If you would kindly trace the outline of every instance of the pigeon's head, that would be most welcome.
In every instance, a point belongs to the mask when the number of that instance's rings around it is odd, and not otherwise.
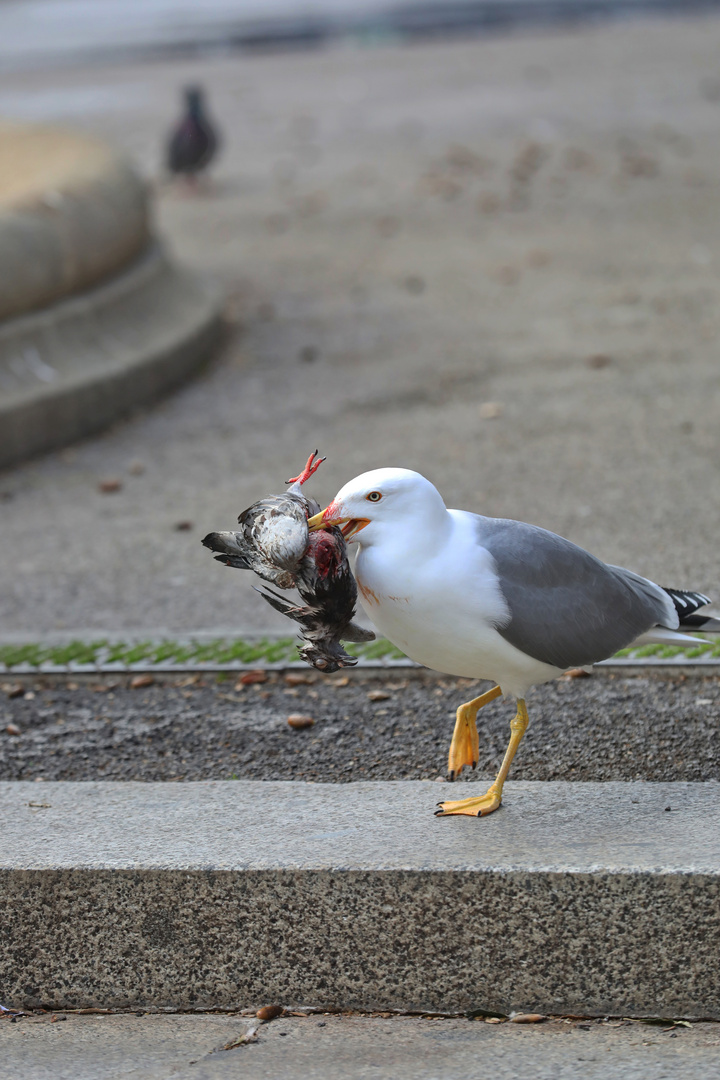
[[[336,525],[340,528],[346,541],[356,540],[362,546],[367,546],[393,534],[396,538],[409,530],[416,534],[421,531],[432,531],[434,527],[445,520],[446,509],[438,490],[421,474],[401,468],[383,468],[361,474],[343,487],[325,510],[308,520],[310,530]]]
[[[200,113],[203,108],[203,92],[202,88],[196,85],[184,87],[184,96],[188,112],[194,115]]]

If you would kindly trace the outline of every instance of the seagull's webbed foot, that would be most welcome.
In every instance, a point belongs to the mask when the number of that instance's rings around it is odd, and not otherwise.
[[[448,764],[448,779],[453,782],[460,773],[465,765],[475,770],[479,756],[479,741],[476,723],[477,711],[502,693],[501,688],[497,686],[479,697],[461,705],[457,710],[455,727],[449,751]]]
[[[438,808],[435,812],[435,816],[443,816],[462,815],[475,817],[486,816],[501,807],[501,795],[493,785],[484,795],[455,801],[446,801],[438,803]]]
[[[516,751],[528,725],[528,715],[524,700],[519,698],[517,714],[511,723],[511,737],[501,766],[495,781],[484,795],[471,797],[461,800],[440,802],[435,812],[436,816],[446,816],[461,815],[478,817],[488,815],[501,806],[503,786]],[[472,706],[483,699],[478,699],[468,704]],[[458,722],[460,718],[460,710],[458,710]]]

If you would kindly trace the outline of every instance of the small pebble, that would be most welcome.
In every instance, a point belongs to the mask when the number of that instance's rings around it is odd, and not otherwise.
[[[527,265],[533,268],[540,268],[548,264],[551,260],[549,253],[541,249],[535,249],[528,252],[526,259]]]
[[[426,284],[423,278],[417,275],[411,275],[406,278],[404,283],[407,291],[413,295],[421,295],[425,290]]]
[[[388,238],[394,236],[398,231],[400,227],[399,219],[390,215],[381,217],[377,220],[376,225],[378,231],[381,236]]]
[[[289,672],[284,675],[283,681],[289,686],[311,685],[317,681],[312,675],[299,672]]]
[[[21,729],[17,725],[13,723],[9,723],[6,727],[6,732],[8,735],[17,736],[21,735]]]
[[[502,404],[497,402],[486,402],[481,404],[478,411],[481,419],[495,419],[503,415],[504,408]]]
[[[516,267],[511,265],[504,265],[498,267],[495,272],[495,277],[500,284],[507,285],[514,285],[520,280],[521,274],[520,270]]]
[[[545,1020],[546,1016],[542,1014],[532,1013],[526,1014],[516,1014],[510,1017],[510,1022],[517,1024],[532,1024],[539,1023]]]
[[[496,194],[490,192],[482,194],[478,199],[477,207],[480,212],[486,214],[492,214],[497,212],[501,207],[501,200]]]
[[[35,696],[36,696],[34,692],[32,691],[28,691],[22,696],[24,696],[24,700],[34,700]]]
[[[134,689],[138,689],[154,685],[155,679],[153,675],[148,673],[144,674],[140,674],[133,677],[130,682],[130,688]]]
[[[290,227],[290,220],[286,214],[278,212],[269,215],[265,218],[264,223],[266,230],[273,235],[280,235],[288,231]]]
[[[238,683],[241,685],[249,685],[263,683],[268,680],[268,676],[266,672],[260,669],[256,669],[247,672],[240,676]]]
[[[190,531],[193,527],[193,522],[188,520],[184,520],[176,523],[174,526],[175,531]]]
[[[368,692],[367,696],[370,701],[383,701],[391,699],[391,694],[385,691],[381,690],[372,690]]]
[[[122,481],[116,478],[108,478],[99,482],[98,487],[99,492],[106,494],[119,492],[122,488]]]
[[[288,715],[287,722],[290,727],[297,730],[308,728],[314,725],[315,721],[311,716],[296,713]]]
[[[24,695],[24,687],[20,684],[5,684],[3,688],[5,691],[8,698],[13,699],[18,698]]]
[[[284,1007],[279,1005],[267,1005],[257,1010],[256,1015],[257,1018],[264,1021],[270,1021],[282,1015],[284,1011]]]

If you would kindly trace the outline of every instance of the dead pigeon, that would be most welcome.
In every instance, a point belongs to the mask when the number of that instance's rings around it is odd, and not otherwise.
[[[319,511],[319,504],[305,496],[301,487],[323,462],[316,452],[309,457],[303,473],[287,482],[291,485],[285,493],[261,498],[239,516],[240,531],[210,533],[201,542],[216,554],[216,560],[232,567],[252,570],[262,578],[281,589],[297,589],[304,603],[299,605],[271,590],[258,590],[270,605],[298,623],[306,643],[299,648],[301,657],[312,666],[327,673],[356,664],[358,660],[342,648],[341,641],[365,641],[374,639],[374,634],[353,623],[357,601],[357,586],[348,561],[345,541],[340,529],[333,527],[309,532],[307,520]]]

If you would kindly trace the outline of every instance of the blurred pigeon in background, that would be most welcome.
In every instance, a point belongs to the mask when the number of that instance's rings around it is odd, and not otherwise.
[[[215,156],[219,146],[218,136],[206,113],[204,102],[204,92],[200,87],[192,86],[184,89],[185,105],[184,114],[171,136],[167,148],[167,168],[172,175],[184,177],[189,183],[194,185],[199,174],[206,169]]]
[[[262,578],[282,589],[297,588],[304,603],[299,605],[271,590],[259,590],[269,604],[299,624],[306,643],[300,649],[300,655],[309,664],[326,673],[357,664],[357,660],[342,648],[341,641],[366,641],[374,639],[374,633],[353,623],[357,600],[357,586],[348,561],[345,541],[340,529],[335,527],[309,532],[307,520],[319,511],[319,504],[303,495],[302,486],[325,459],[317,458],[317,451],[309,458],[303,473],[287,482],[292,486],[282,495],[270,495],[260,499],[239,516],[240,531],[210,533],[201,542],[216,553],[216,560],[232,567],[252,570]]]

